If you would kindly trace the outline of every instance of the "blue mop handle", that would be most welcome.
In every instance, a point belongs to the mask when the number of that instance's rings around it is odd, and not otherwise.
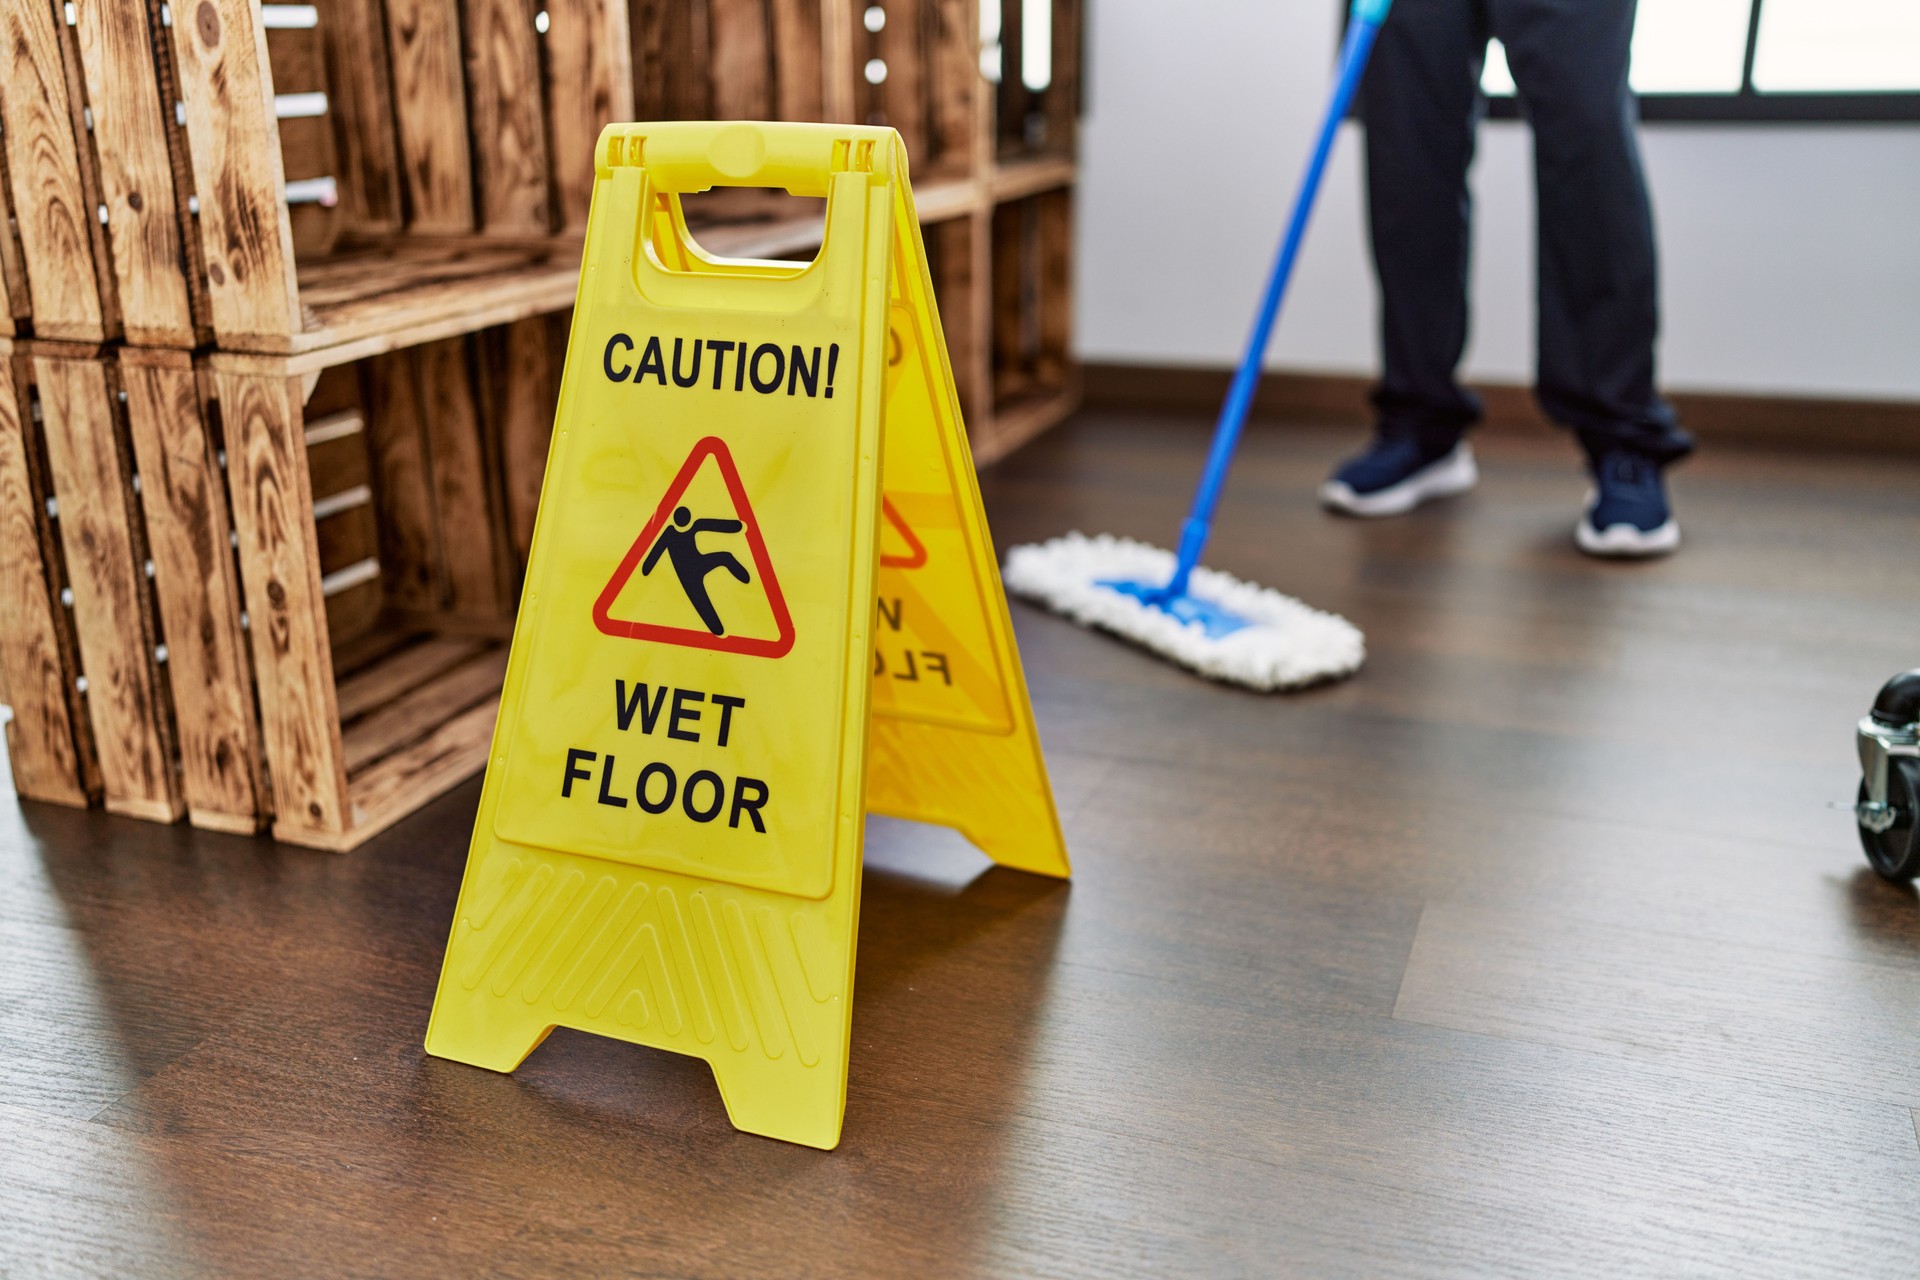
[[[1176,570],[1165,592],[1171,596],[1186,595],[1190,574],[1200,559],[1257,384],[1272,332],[1340,124],[1362,77],[1375,36],[1392,0],[1355,0],[1341,53],[1337,79],[1283,239],[1269,277],[1256,321],[1220,414],[1204,472],[1182,531]]]

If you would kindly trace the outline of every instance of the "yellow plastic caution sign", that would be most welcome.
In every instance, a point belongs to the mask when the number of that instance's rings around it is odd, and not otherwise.
[[[890,129],[827,125],[666,123],[609,126],[601,136],[581,281],[528,572],[474,835],[425,1046],[430,1054],[510,1072],[558,1025],[706,1058],[737,1128],[826,1149],[837,1144],[844,1112],[864,811],[949,824],[1006,866],[1064,877],[1069,869],[954,393],[899,137]],[[811,264],[714,259],[687,232],[678,196],[718,185],[775,187],[827,200],[823,248]]]

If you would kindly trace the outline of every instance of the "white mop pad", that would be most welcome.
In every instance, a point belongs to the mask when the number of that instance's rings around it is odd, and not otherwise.
[[[1199,566],[1190,577],[1190,594],[1221,606],[1254,624],[1213,640],[1199,624],[1185,624],[1163,611],[1113,589],[1096,585],[1099,580],[1169,581],[1176,565],[1174,554],[1154,546],[1106,535],[1089,538],[1077,532],[1036,545],[1019,546],[1010,551],[1003,574],[1007,588],[1083,625],[1100,628],[1137,643],[1204,676],[1265,691],[1299,687],[1348,676],[1360,667],[1365,656],[1364,635],[1343,617],[1315,609],[1290,596]]]

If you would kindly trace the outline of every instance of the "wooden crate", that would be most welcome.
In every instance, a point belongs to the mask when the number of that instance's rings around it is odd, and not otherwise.
[[[294,356],[324,353],[329,364],[563,309],[571,303],[592,180],[592,147],[602,123],[632,114],[625,4],[610,0],[345,0],[310,11],[243,0],[200,0],[191,19],[172,22],[162,59],[178,74],[213,333],[221,349]]]
[[[163,822],[179,819],[185,806],[170,692],[163,667],[168,658],[151,580],[144,521],[116,363],[102,348],[37,340],[9,343],[5,355],[20,432],[12,438],[27,467],[29,492],[37,480],[54,538],[40,537],[41,590],[71,621],[52,618],[53,648],[48,649],[46,620],[33,616],[27,633],[9,631],[7,683],[11,694],[39,685],[19,735],[37,742],[42,763],[49,753],[61,762],[58,774],[79,777],[81,794],[94,794],[89,773],[98,773],[98,793],[109,811]],[[66,702],[63,733],[60,700],[52,697],[54,654],[66,682],[83,696]],[[77,775],[63,763],[68,734],[79,758]],[[24,644],[39,657],[22,666],[13,655]],[[77,803],[78,796],[64,788],[55,798]],[[17,523],[20,502],[8,504]],[[71,626],[71,647],[61,634]]]
[[[71,600],[60,543],[54,530],[44,446],[27,377],[28,362],[18,358],[10,341],[0,339],[0,699],[14,712],[5,729],[15,789],[24,798],[81,807],[99,801],[102,787],[84,695],[71,612],[62,600]]]
[[[320,848],[349,849],[484,767],[551,426],[565,341],[564,316],[530,318],[483,334],[435,340],[346,365],[217,351],[201,357],[226,441],[228,491],[235,529],[277,839]]]
[[[767,118],[846,120],[895,127],[907,143],[937,298],[976,461],[989,463],[1071,412],[1079,394],[1067,350],[1068,295],[1031,304],[1037,292],[1067,288],[1069,220],[1079,83],[1080,0],[1052,0],[1043,14],[1053,41],[1045,88],[1031,89],[1021,79],[1023,7],[1015,0],[1003,3],[1001,31],[982,33],[979,0],[636,0],[631,27],[635,98],[640,119]],[[818,213],[794,214],[780,194],[730,190],[687,199],[687,223],[704,246],[721,255],[787,257],[818,248]],[[1022,227],[1037,218],[1044,232],[1043,251],[1013,252],[1011,241],[1032,238]],[[1009,297],[1030,299],[1030,304],[1003,312]],[[997,64],[1010,69],[995,82],[984,73]]]
[[[173,98],[153,51],[160,7],[138,0],[10,0],[0,8],[0,141],[4,142],[3,204],[14,225],[0,237],[0,332],[95,343],[121,336],[138,343],[188,347],[205,340],[210,330],[192,221],[184,136],[169,106]]]
[[[1026,442],[1065,412],[1061,405],[1078,401],[1078,379],[1071,352],[1071,302],[1072,206],[1070,189],[1058,189],[995,205],[992,215],[992,310],[991,314],[992,450],[997,457]]]

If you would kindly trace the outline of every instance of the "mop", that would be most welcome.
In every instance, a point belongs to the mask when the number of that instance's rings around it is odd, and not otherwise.
[[[1222,407],[1207,462],[1181,535],[1178,555],[1130,539],[1072,533],[1041,544],[1016,547],[1009,554],[1003,575],[1007,588],[1083,625],[1117,634],[1209,678],[1266,691],[1304,686],[1351,675],[1364,661],[1364,637],[1350,622],[1280,593],[1198,565],[1259,378],[1264,356],[1341,120],[1345,116],[1390,0],[1354,0],[1333,90],[1243,356]]]

